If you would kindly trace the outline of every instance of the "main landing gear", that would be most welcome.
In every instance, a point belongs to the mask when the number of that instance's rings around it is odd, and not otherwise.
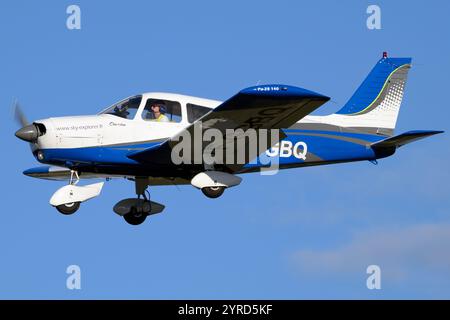
[[[80,207],[80,202],[71,202],[73,203],[68,203],[59,205],[55,207],[59,212],[65,215],[70,215],[76,212]]]
[[[229,188],[237,185],[241,183],[241,178],[231,174],[225,172],[217,171],[205,171],[197,174],[192,178],[191,183],[193,186],[201,190],[203,194],[209,198],[217,198],[221,196],[224,192],[226,188]]]
[[[132,225],[137,225],[142,224],[146,220],[147,216],[155,214],[164,210],[164,206],[156,202],[150,201],[149,197],[149,192],[147,191],[148,185],[148,177],[135,177],[135,186],[137,198],[132,198],[124,199],[118,202],[113,208],[114,212],[123,217],[126,222]]]
[[[80,204],[99,195],[103,186],[103,182],[82,186],[76,186],[79,181],[79,176],[77,171],[72,170],[69,182],[69,184],[57,190],[53,195],[50,200],[50,204],[56,208],[59,212],[65,215],[70,215],[76,212],[80,208]]]
[[[217,198],[221,196],[224,192],[225,191],[225,187],[221,186],[212,186],[210,187],[205,187],[201,188],[201,190],[205,196],[206,196],[209,198]]]

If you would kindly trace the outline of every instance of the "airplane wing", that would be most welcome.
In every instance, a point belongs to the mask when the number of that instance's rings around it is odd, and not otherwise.
[[[43,179],[47,180],[62,181],[66,181],[70,180],[71,173],[70,169],[64,167],[52,166],[40,166],[25,170],[23,173],[24,174],[30,177]],[[190,180],[185,179],[177,177],[178,178],[153,177],[149,177],[149,185],[154,186],[164,186],[177,185],[190,184]],[[79,172],[79,179],[101,179],[122,178],[133,179],[134,176],[115,175],[85,172]]]
[[[55,166],[39,166],[41,167],[36,167],[25,170],[23,174],[30,177],[43,179],[47,180],[62,181],[66,181],[70,179],[71,175],[71,170],[67,168],[63,167]],[[113,178],[113,176],[93,173],[82,172],[78,174],[80,179],[92,179]]]
[[[187,132],[193,140],[195,127],[201,125],[202,132],[211,128],[218,129],[224,136],[227,129],[256,129],[278,129],[287,128],[315,110],[331,98],[297,87],[282,85],[262,85],[244,89],[171,138],[156,146],[137,152],[132,152],[127,156],[134,160],[144,163],[164,164],[171,163],[171,152],[173,148]],[[285,137],[284,133],[280,130],[279,141]],[[233,166],[232,171],[237,171],[242,166]],[[272,147],[277,141],[269,143],[268,148]],[[202,149],[209,143],[202,143]]]

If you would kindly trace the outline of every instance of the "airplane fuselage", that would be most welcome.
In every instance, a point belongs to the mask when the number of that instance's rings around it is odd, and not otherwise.
[[[214,108],[222,102],[218,101],[203,99],[188,96],[159,93],[151,93],[145,95],[134,119],[128,119],[109,114],[101,114],[89,116],[59,117],[35,121],[46,126],[46,132],[33,146],[33,153],[39,162],[83,171],[122,176],[150,175],[155,176],[187,176],[190,172],[178,172],[179,168],[167,165],[155,165],[143,164],[126,156],[131,152],[143,150],[158,144],[190,125],[186,116],[186,106],[190,103],[200,104],[209,108]],[[373,160],[387,155],[377,154],[369,145],[387,137],[377,134],[363,133],[354,128],[345,128],[332,123],[326,123],[328,116],[307,116],[296,124],[282,131],[287,135],[279,144],[266,151],[264,156],[276,157],[281,169],[286,168],[352,161]],[[145,98],[169,99],[178,101],[182,107],[181,121],[169,123],[143,120],[139,115],[144,107]],[[245,165],[241,173],[258,170],[261,165],[259,161]]]

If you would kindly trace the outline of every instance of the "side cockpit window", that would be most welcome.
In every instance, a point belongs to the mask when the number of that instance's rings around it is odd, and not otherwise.
[[[213,109],[202,106],[189,103],[188,102],[186,106],[187,108],[187,115],[189,123],[192,123],[206,114],[212,110]]]
[[[179,102],[166,100],[156,99],[147,99],[144,109],[142,113],[142,118],[147,121],[164,122],[181,122],[182,118],[181,110],[181,106]]]
[[[105,114],[109,114],[130,120],[134,118],[140,105],[142,98],[142,96],[138,95],[140,96],[135,96],[121,101],[115,104],[104,111],[101,113]]]

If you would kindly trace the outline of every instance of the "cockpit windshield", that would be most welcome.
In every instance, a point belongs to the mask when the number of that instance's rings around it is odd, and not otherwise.
[[[119,102],[101,112],[101,114],[109,114],[117,116],[123,118],[133,120],[139,107],[142,99],[142,95],[138,95],[126,99]]]

